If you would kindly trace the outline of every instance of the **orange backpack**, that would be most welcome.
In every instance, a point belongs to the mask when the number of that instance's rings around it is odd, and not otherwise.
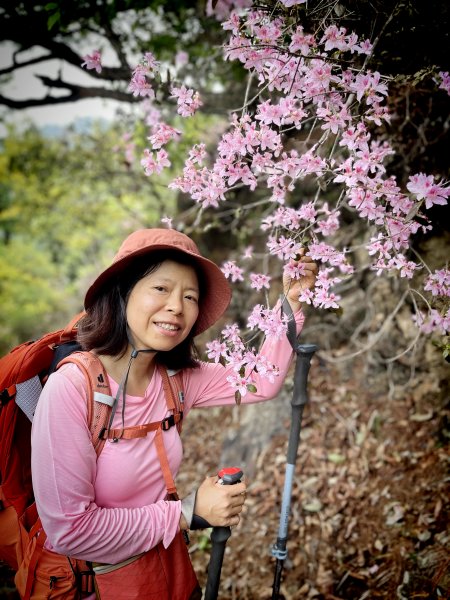
[[[98,457],[106,440],[119,436],[126,438],[143,437],[150,431],[156,431],[155,441],[168,493],[176,498],[176,488],[169,468],[161,433],[175,424],[181,432],[183,395],[181,375],[173,372],[171,377],[164,367],[159,367],[163,382],[167,405],[172,414],[161,422],[151,423],[127,428],[120,432],[107,429],[112,405],[107,375],[101,362],[94,354],[80,351],[80,346],[76,339],[76,326],[83,313],[77,316],[63,329],[46,334],[36,341],[25,342],[0,359],[0,559],[17,571],[15,581],[22,599],[52,598],[77,599],[94,592],[91,566],[85,562],[46,551],[43,547],[46,539],[35,505],[31,477],[31,422],[43,387],[50,373],[63,364],[70,362],[76,363],[85,375],[87,386],[88,420],[94,447]]]

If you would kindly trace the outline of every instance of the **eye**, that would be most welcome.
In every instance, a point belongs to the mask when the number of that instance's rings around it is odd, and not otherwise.
[[[155,286],[154,289],[161,292],[165,292],[166,290],[167,289],[163,286]]]
[[[198,298],[196,296],[190,295],[186,295],[185,298],[196,303],[198,303]]]

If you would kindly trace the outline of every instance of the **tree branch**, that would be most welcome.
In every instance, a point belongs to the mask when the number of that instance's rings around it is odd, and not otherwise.
[[[18,69],[49,60],[53,57],[49,54],[45,55],[34,58],[20,63],[16,61],[15,57],[17,53],[14,53],[13,58],[13,64],[3,69],[0,69],[0,76],[8,74],[13,72]]]
[[[50,51],[52,55],[52,58],[59,58],[80,69],[84,72],[97,79],[112,80],[123,80],[128,81],[131,77],[131,67],[126,62],[119,67],[102,67],[101,73],[98,73],[94,70],[87,71],[81,66],[83,59],[80,55],[75,52],[67,45],[60,42],[51,41],[42,45]]]
[[[131,103],[140,101],[142,99],[123,91],[97,87],[87,87],[71,84],[60,79],[52,79],[46,76],[37,76],[45,86],[52,88],[66,89],[69,93],[67,95],[61,96],[53,96],[49,93],[45,96],[41,98],[31,98],[23,100],[17,100],[0,95],[0,104],[12,109],[19,109],[48,105],[53,105],[76,101],[88,98],[101,98],[117,100],[117,101]]]

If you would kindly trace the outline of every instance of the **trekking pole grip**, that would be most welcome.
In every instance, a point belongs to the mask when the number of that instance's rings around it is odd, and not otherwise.
[[[204,600],[215,600],[218,595],[218,591],[225,547],[226,542],[231,535],[231,528],[227,526],[217,526],[212,529],[211,538],[212,546],[211,551],[210,562],[208,568],[208,577],[205,590],[205,595]],[[233,485],[240,482],[243,475],[243,471],[236,467],[226,468],[219,471],[219,483],[223,485]]]
[[[307,383],[311,360],[318,347],[314,344],[302,344],[297,346],[296,351],[297,357],[294,376],[294,391],[292,399],[292,405],[304,405],[308,403],[307,387]]]
[[[291,401],[292,411],[292,418],[290,436],[288,447],[287,462],[291,464],[295,464],[296,460],[300,435],[303,412],[305,406],[309,401],[307,388],[308,376],[312,357],[319,347],[314,344],[302,344],[297,346],[296,350],[297,358],[295,366],[294,379],[294,387]]]

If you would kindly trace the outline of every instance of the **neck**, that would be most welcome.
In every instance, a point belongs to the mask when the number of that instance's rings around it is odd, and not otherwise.
[[[127,389],[127,394],[139,396],[144,395],[154,371],[156,352],[139,352],[136,357],[132,360],[128,378]],[[99,357],[104,365],[107,372],[117,383],[120,383],[124,374],[127,370],[133,348],[129,345],[124,355],[120,357],[116,357],[103,355]]]

